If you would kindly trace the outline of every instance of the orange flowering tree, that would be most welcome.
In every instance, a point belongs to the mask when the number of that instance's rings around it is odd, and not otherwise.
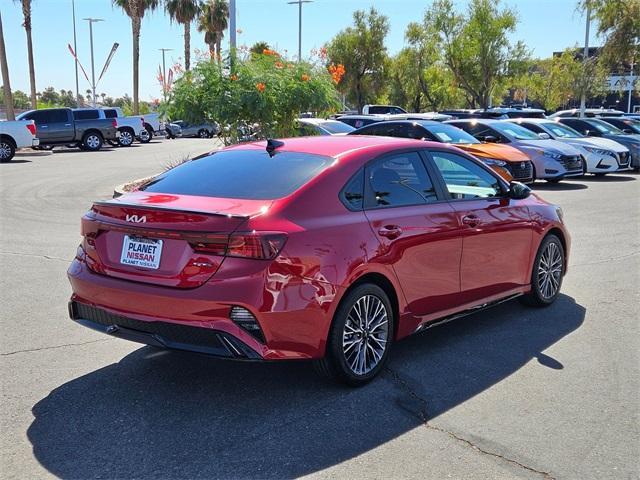
[[[339,82],[338,73],[332,72],[319,63],[293,62],[270,49],[264,49],[262,54],[254,54],[234,58],[229,62],[233,69],[221,64],[204,61],[198,62],[191,72],[186,72],[175,81],[170,97],[164,109],[169,118],[193,121],[212,120],[230,128],[225,129],[225,141],[230,144],[238,139],[238,126],[258,124],[261,137],[281,137],[295,135],[295,121],[301,113],[311,111],[323,116],[340,109],[339,95],[335,87]]]

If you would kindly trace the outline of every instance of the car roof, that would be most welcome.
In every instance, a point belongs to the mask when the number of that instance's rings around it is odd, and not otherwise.
[[[320,125],[324,123],[331,122],[338,122],[338,120],[330,119],[325,119],[313,117],[306,117],[301,118],[298,118],[297,121],[301,123],[304,123],[316,125]]]
[[[357,151],[361,153],[367,152],[381,154],[398,149],[409,148],[418,148],[423,149],[427,147],[442,148],[443,143],[394,137],[359,135],[349,135],[339,136],[328,136],[299,137],[279,139],[284,144],[276,150],[314,154],[335,157],[342,157]],[[266,141],[244,143],[225,148],[225,150],[240,149],[266,149]]]
[[[511,121],[515,119],[507,119],[501,120],[503,119],[483,118],[470,118],[468,119],[457,119],[444,122],[448,124],[465,123],[477,123],[489,125],[495,124],[506,121]]]
[[[438,121],[423,119],[391,119],[378,122],[361,127],[360,129],[377,127],[381,125],[395,124],[399,124],[420,125],[426,127],[434,125],[440,125],[443,123]]]

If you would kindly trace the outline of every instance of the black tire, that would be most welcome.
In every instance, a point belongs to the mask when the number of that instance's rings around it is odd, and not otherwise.
[[[210,136],[209,132],[205,129],[200,129],[198,132],[198,137],[201,138],[210,138]]]
[[[531,292],[521,297],[521,302],[528,306],[537,307],[546,307],[552,304],[556,300],[560,293],[563,278],[566,267],[565,263],[566,259],[563,245],[559,238],[554,234],[548,234],[541,243],[535,258],[532,269],[531,284]],[[548,291],[545,294],[545,285],[544,280],[540,275],[546,270],[554,270],[559,267],[556,279],[557,285],[551,284],[554,288],[553,292],[550,296]],[[542,258],[549,248],[559,253],[560,265],[548,261],[548,267],[544,265]]]
[[[562,179],[546,179],[548,183],[554,184],[558,184]]]
[[[118,144],[123,147],[130,147],[133,143],[135,139],[135,134],[133,130],[129,128],[124,128],[120,130],[120,135],[118,139]]]
[[[144,128],[144,132],[141,132],[141,135],[138,136],[139,142],[145,144],[150,142],[153,136],[153,131],[151,127],[149,125],[145,124]]]
[[[83,136],[82,143],[83,149],[89,151],[97,151],[101,149],[103,144],[103,138],[99,133],[95,132],[88,132]]]
[[[7,163],[11,161],[14,157],[15,153],[15,146],[12,141],[4,138],[0,140],[0,163]]]
[[[389,355],[393,341],[395,320],[393,311],[389,298],[381,288],[374,284],[362,284],[349,291],[340,304],[334,316],[328,337],[325,357],[315,362],[316,370],[323,376],[344,384],[355,387],[364,385],[372,380],[384,367]],[[383,321],[383,312],[373,316],[371,324],[367,326],[364,333],[357,333],[349,326],[345,327],[348,320],[353,326],[354,315],[349,316],[357,302],[366,302],[368,298],[372,306],[376,304],[376,299],[383,306],[387,321]],[[362,372],[356,372],[350,364],[356,356],[364,359]],[[376,362],[371,368],[365,371],[367,358]],[[346,341],[351,341],[351,345],[356,345],[346,354],[350,347],[342,344]],[[374,347],[378,349],[379,358],[375,358]],[[365,352],[364,357],[358,356],[359,351]],[[369,356],[367,346],[371,347],[371,356]],[[356,350],[364,344],[364,350]],[[379,335],[381,339],[376,338],[374,331]],[[350,340],[344,339],[351,334]],[[379,341],[383,339],[384,344]]]

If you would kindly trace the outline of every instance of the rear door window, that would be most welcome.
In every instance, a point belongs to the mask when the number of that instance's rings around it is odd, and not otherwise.
[[[98,119],[99,117],[99,112],[96,110],[77,110],[72,113],[74,114],[73,115],[75,120],[85,120]]]
[[[173,194],[242,199],[275,199],[287,196],[319,174],[335,161],[332,157],[303,153],[282,151],[276,152],[272,158],[265,150],[227,150],[187,162],[164,173],[143,189],[146,191]]]
[[[117,118],[117,111],[114,109],[106,109],[104,110],[105,118]]]
[[[408,153],[395,154],[378,159],[367,166],[366,173],[367,190],[365,208],[381,208],[416,205],[437,201],[437,195],[433,184],[422,162],[421,158],[417,152],[406,152]]]
[[[430,151],[433,162],[443,178],[446,188],[452,200],[461,200],[498,197],[502,194],[502,190],[499,181],[491,174],[478,165],[468,159],[453,153],[438,151]]]

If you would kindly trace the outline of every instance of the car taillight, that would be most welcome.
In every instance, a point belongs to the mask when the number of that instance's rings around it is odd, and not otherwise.
[[[117,125],[117,121],[114,117],[114,119],[112,119],[112,126],[115,128],[117,128],[118,124]]]
[[[144,123],[144,119],[145,118],[141,117],[141,122],[144,127],[144,125],[145,121]]]
[[[27,124],[26,127],[34,137],[37,133],[37,129],[35,124],[31,123],[29,124]]]
[[[227,237],[209,238],[205,241],[199,242],[190,242],[191,246],[196,252],[214,255],[268,260],[276,258],[282,249],[286,241],[287,237],[285,233],[263,232],[244,232],[242,233],[235,233]]]

